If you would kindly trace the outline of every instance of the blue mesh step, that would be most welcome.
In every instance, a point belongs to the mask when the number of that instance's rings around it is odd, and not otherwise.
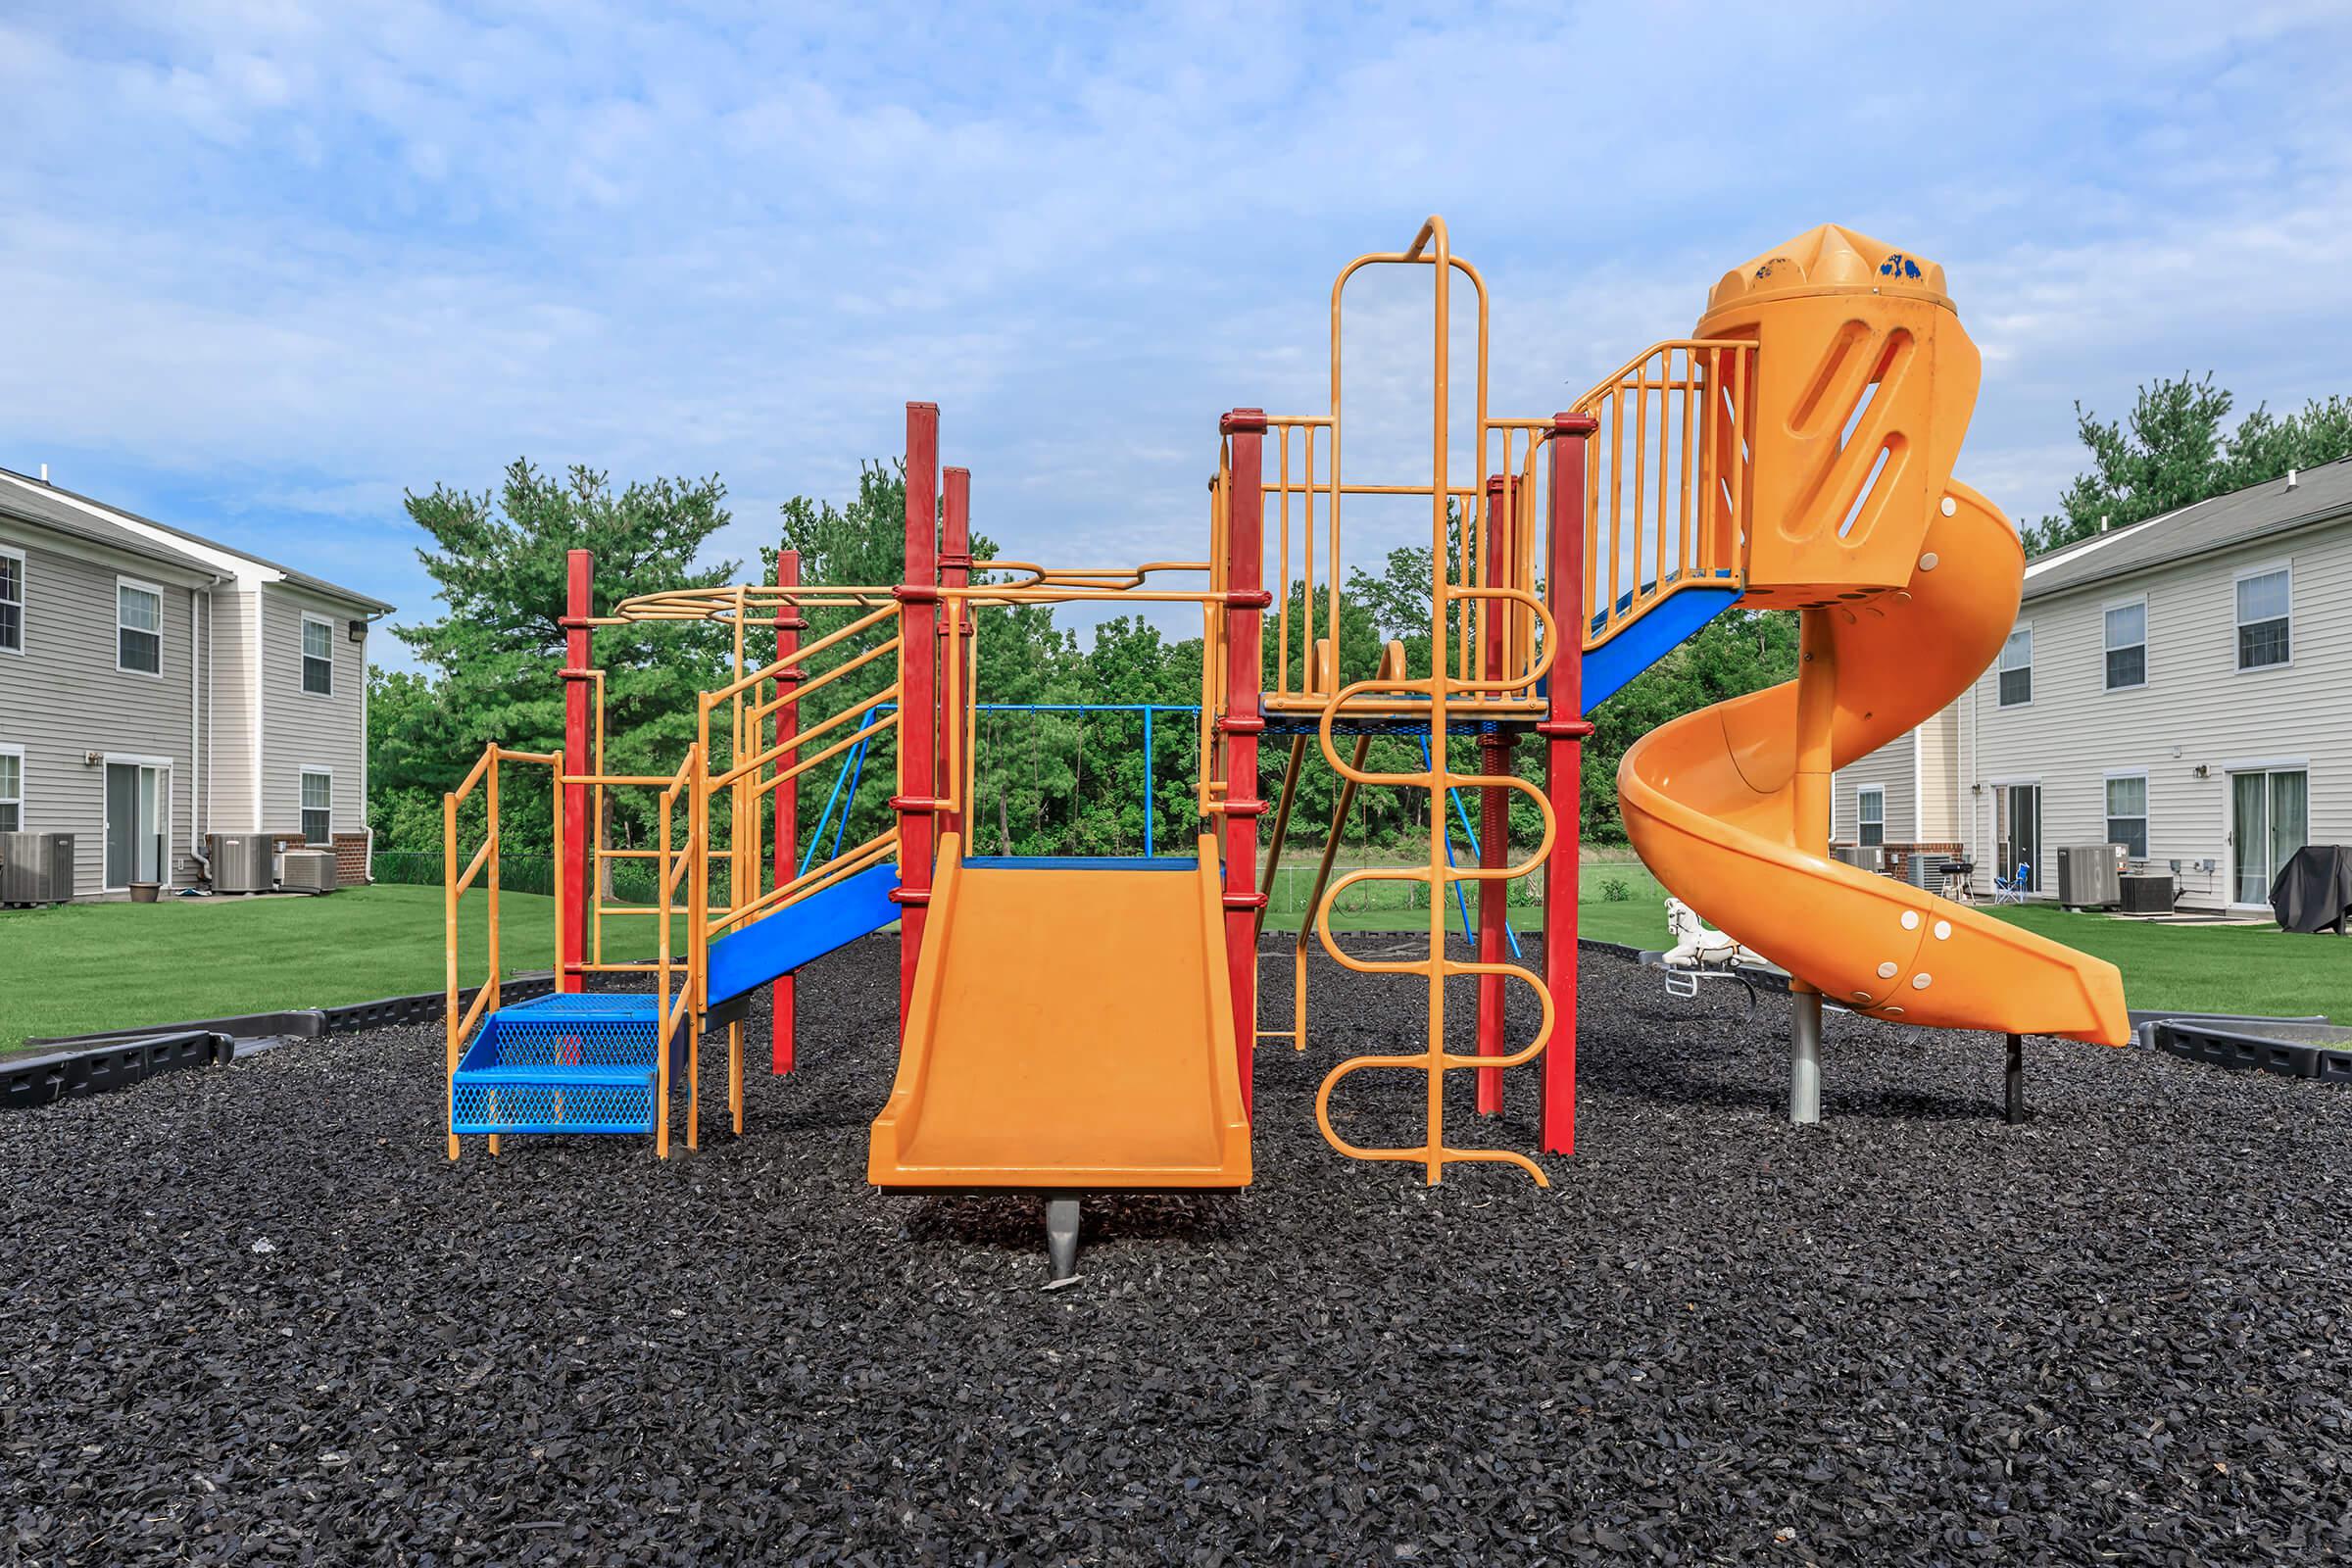
[[[654,996],[557,994],[492,1011],[466,1049],[451,1086],[452,1132],[459,1134],[509,1133],[651,1133],[657,1114],[659,999]]]

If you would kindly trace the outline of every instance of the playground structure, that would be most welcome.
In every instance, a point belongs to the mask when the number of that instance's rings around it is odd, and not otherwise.
[[[1734,604],[1802,616],[1798,679],[1668,723],[1629,750],[1618,779],[1626,822],[1642,857],[1683,902],[1794,977],[1791,1114],[1816,1116],[1821,1001],[1909,1022],[2124,1043],[2128,1029],[2115,969],[1981,913],[1830,859],[1829,773],[1933,713],[1990,662],[2016,609],[2024,560],[2012,527],[1950,472],[1975,398],[1979,364],[1933,265],[1830,224],[1726,273],[1693,336],[1644,349],[1564,412],[1531,418],[1490,413],[1487,285],[1433,217],[1403,251],[1358,257],[1333,284],[1329,409],[1298,416],[1237,408],[1220,419],[1206,559],[1096,569],[971,559],[970,474],[939,466],[939,410],[906,406],[905,572],[896,585],[803,585],[789,553],[771,583],[642,595],[594,612],[591,562],[574,553],[566,619],[566,746],[558,756],[490,749],[448,803],[450,1157],[466,1135],[649,1132],[666,1156],[676,1089],[697,1143],[701,1039],[725,1029],[730,1120],[741,1132],[748,998],[774,988],[773,1066],[791,1066],[794,970],[856,937],[900,924],[902,1040],[895,1087],[872,1131],[868,1178],[892,1191],[1015,1189],[1048,1193],[1060,1263],[1077,1192],[1247,1185],[1254,1053],[1261,1040],[1309,1045],[1304,931],[1294,949],[1296,1007],[1285,1029],[1260,1026],[1258,927],[1310,745],[1342,782],[1338,818],[1359,787],[1424,792],[1432,830],[1425,864],[1317,872],[1311,924],[1344,967],[1421,980],[1428,1007],[1421,1047],[1341,1060],[1323,1081],[1315,1111],[1326,1140],[1351,1157],[1416,1163],[1433,1184],[1456,1161],[1505,1162],[1546,1181],[1528,1153],[1446,1142],[1445,1074],[1475,1071],[1479,1111],[1500,1112],[1507,1071],[1536,1063],[1543,1153],[1573,1153],[1581,743],[1590,710]],[[1203,644],[1189,855],[1085,860],[972,854],[977,607],[1146,603],[1197,610]],[[1363,477],[1347,466],[1340,327],[1349,278],[1372,267],[1430,269],[1432,422],[1426,472]],[[662,621],[714,622],[732,639],[731,679],[700,697],[696,739],[668,776],[608,772],[593,633]],[[1432,545],[1431,667],[1411,670],[1394,643],[1369,679],[1344,680],[1335,653],[1349,502],[1363,496],[1424,501]],[[555,784],[560,994],[502,1008],[495,945],[501,767],[547,768]],[[847,849],[797,846],[800,785],[817,767],[854,771],[881,748],[894,754],[894,826]],[[1349,1075],[1376,1068],[1425,1075],[1426,1136],[1416,1147],[1360,1148],[1336,1133],[1329,1103]],[[1338,945],[1330,914],[1351,886],[1418,883],[1429,914],[1425,954],[1369,960]],[[490,973],[470,1008],[460,1009],[459,900],[480,880],[491,903]],[[1505,883],[1531,876],[1543,886],[1542,969],[1506,957]],[[1449,387],[1454,292],[1475,299],[1476,383],[1464,401]],[[653,844],[610,847],[607,797],[630,789],[652,797]],[[657,958],[607,962],[602,932],[616,917],[656,921]],[[1446,1050],[1446,985],[1476,976],[1476,1054]],[[608,861],[650,860],[656,897],[624,907],[606,897]],[[1421,739],[1419,770],[1369,769],[1364,741],[1379,732]],[[1462,864],[1443,824],[1462,791],[1479,794],[1481,826]],[[488,808],[481,850],[460,865],[460,807],[478,788]],[[893,677],[817,718],[810,699],[862,670]],[[1447,950],[1447,903],[1478,906],[1474,958]],[[1538,810],[1535,842],[1507,844],[1512,793]],[[1278,787],[1261,791],[1262,738],[1288,743]],[[587,976],[627,972],[650,992],[585,994]],[[1533,1030],[1507,1051],[1504,1010],[1514,989]],[[1542,749],[1542,785],[1512,770],[1523,736]],[[1475,739],[1479,770],[1460,770],[1449,742]]]

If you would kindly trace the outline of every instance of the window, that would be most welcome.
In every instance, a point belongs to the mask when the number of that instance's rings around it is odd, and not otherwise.
[[[2020,626],[2010,634],[1999,657],[1997,705],[2002,708],[2029,704],[2032,696],[2032,672],[2033,643],[2031,626]]]
[[[160,674],[162,590],[121,578],[118,582],[118,669]]]
[[[0,652],[23,654],[24,645],[24,557],[20,553],[0,547]]]
[[[22,831],[24,826],[23,787],[24,755],[21,749],[0,749],[0,833]]]
[[[2105,780],[2107,842],[2125,845],[2130,858],[2139,860],[2147,858],[2147,781],[2145,775],[2111,776]]]
[[[1857,796],[1858,843],[1864,847],[1879,847],[1885,845],[1885,792],[1883,787],[1872,786],[1859,789]]]
[[[309,694],[331,696],[333,690],[332,622],[305,613],[302,618],[302,690]]]
[[[2104,612],[2104,631],[2105,688],[2111,691],[2139,687],[2146,684],[2146,606],[2144,600],[2107,608]]]
[[[2282,566],[2241,576],[2235,583],[2237,636],[2237,667],[2242,670],[2284,664],[2291,659],[2291,581],[2289,568]]]
[[[326,846],[332,843],[332,814],[331,808],[332,772],[306,768],[301,772],[300,785],[301,824],[306,843]]]

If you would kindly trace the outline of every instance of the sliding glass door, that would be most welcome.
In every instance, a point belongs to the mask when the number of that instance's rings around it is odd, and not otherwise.
[[[2308,831],[2308,774],[2302,770],[2239,771],[2231,774],[2231,846],[2234,870],[2233,902],[2243,905],[2267,905],[2271,886],[2281,864],[2306,843]]]
[[[135,882],[166,882],[166,841],[170,795],[168,767],[155,764],[108,761],[105,770],[105,887],[120,890]]]

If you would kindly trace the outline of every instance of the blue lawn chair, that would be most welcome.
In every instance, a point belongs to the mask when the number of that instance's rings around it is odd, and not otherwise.
[[[2030,863],[2021,861],[2017,864],[2011,877],[2004,879],[1996,874],[1994,880],[1994,905],[2006,903],[2024,905],[2031,887],[2032,871]]]

